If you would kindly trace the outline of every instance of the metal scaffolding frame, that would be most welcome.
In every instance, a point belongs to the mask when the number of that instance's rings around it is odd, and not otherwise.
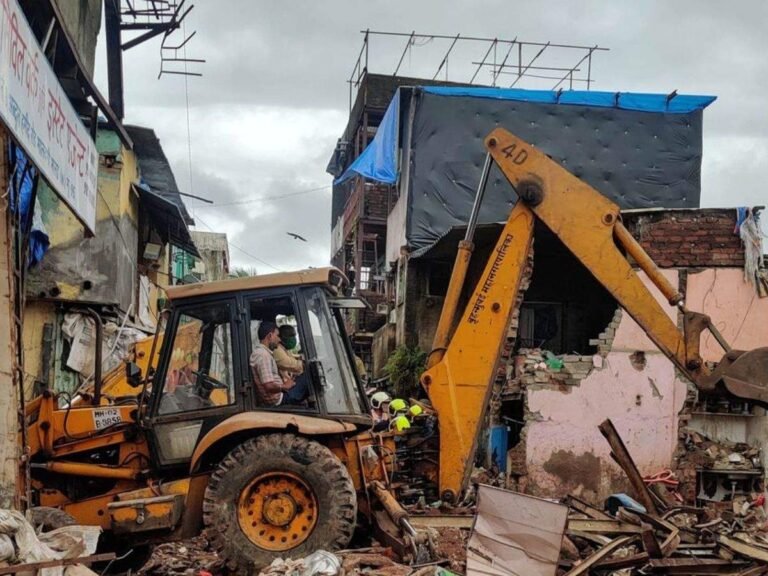
[[[201,76],[202,74],[188,70],[188,64],[202,64],[206,60],[186,57],[186,45],[196,35],[195,31],[187,35],[184,25],[184,21],[195,5],[186,6],[186,0],[104,0],[105,14],[105,27],[107,43],[107,56],[110,103],[121,119],[123,115],[123,89],[122,52],[135,47],[157,36],[162,36],[160,47],[160,67],[158,79],[165,74],[172,74],[190,76]],[[172,44],[174,33],[181,29],[182,40],[176,44]],[[142,32],[123,42],[122,33]]]
[[[443,41],[447,47],[432,77],[433,82],[443,71],[443,80],[473,85],[482,70],[490,68],[491,76],[490,86],[502,85],[514,87],[524,78],[547,79],[557,81],[551,89],[559,90],[567,83],[568,89],[573,89],[574,85],[585,85],[588,91],[595,81],[593,77],[593,58],[596,52],[608,51],[610,49],[597,45],[593,46],[524,41],[517,38],[509,39],[456,35],[422,34],[415,32],[389,32],[366,29],[360,31],[363,36],[363,42],[354,66],[347,81],[349,85],[349,105],[351,109],[357,89],[368,70],[371,38],[375,36],[407,39],[392,76],[397,76],[406,56],[421,42]],[[486,48],[480,61],[474,60],[469,63],[475,68],[470,80],[460,78],[449,80],[448,69],[449,58],[457,45],[472,43]],[[561,66],[547,65],[546,57],[550,55],[561,57],[567,53],[574,53],[579,58],[573,66]],[[502,75],[515,77],[510,84],[499,81]]]

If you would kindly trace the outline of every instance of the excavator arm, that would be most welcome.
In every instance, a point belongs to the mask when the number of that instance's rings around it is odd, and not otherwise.
[[[439,487],[442,497],[449,500],[456,497],[466,486],[479,435],[501,359],[507,331],[531,247],[534,221],[540,219],[586,267],[643,329],[660,350],[692,381],[704,392],[713,391],[721,382],[733,395],[768,403],[768,349],[764,348],[745,353],[732,350],[706,316],[685,309],[682,295],[664,277],[648,255],[621,223],[619,207],[534,147],[502,129],[496,129],[485,140],[489,155],[483,178],[487,177],[491,159],[497,164],[517,192],[520,199],[512,210],[480,279],[450,339],[456,308],[472,246],[470,236],[461,243],[427,369],[421,380],[437,412],[440,425]],[[700,334],[708,328],[727,353],[712,373],[699,356]],[[671,304],[679,307],[683,314],[684,328],[680,330],[636,273],[635,266],[641,268]]]

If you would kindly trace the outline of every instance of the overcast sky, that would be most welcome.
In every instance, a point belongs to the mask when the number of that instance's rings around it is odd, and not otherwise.
[[[330,178],[324,168],[348,118],[348,78],[362,44],[361,29],[502,38],[608,47],[611,51],[598,53],[593,60],[594,90],[715,94],[719,99],[704,112],[703,207],[767,204],[768,196],[764,182],[768,174],[768,115],[765,95],[768,84],[768,3],[761,1],[584,1],[389,1],[257,2],[250,0],[198,0],[186,23],[186,32],[198,31],[187,47],[187,57],[207,59],[207,63],[190,67],[204,76],[185,80],[180,76],[157,77],[160,65],[160,42],[155,39],[124,53],[126,122],[154,127],[169,158],[181,189],[214,200],[214,205],[184,199],[201,229],[228,233],[233,264],[256,268],[259,273],[327,264],[330,256]],[[404,58],[399,74],[432,77],[448,44],[435,41],[412,47]],[[381,73],[393,73],[405,45],[405,39],[372,38],[369,70]],[[482,59],[484,48],[470,46],[450,57],[448,79],[467,82],[474,70],[470,63]],[[105,44],[100,41],[96,77],[106,95]],[[530,80],[517,87],[551,88],[553,81]],[[575,53],[546,65],[575,64]],[[291,239],[285,232],[295,232],[307,238],[307,243]],[[476,81],[490,81],[486,71]],[[188,148],[187,109],[191,138]]]

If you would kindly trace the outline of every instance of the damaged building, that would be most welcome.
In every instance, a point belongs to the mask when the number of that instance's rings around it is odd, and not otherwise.
[[[350,119],[365,127],[366,148],[353,139],[338,146],[331,163],[335,173],[333,205],[333,263],[353,272],[360,296],[376,291],[370,311],[353,319],[354,327],[366,336],[373,377],[380,377],[389,354],[400,344],[430,350],[459,243],[463,238],[485,155],[483,138],[498,125],[538,147],[621,207],[625,225],[662,269],[665,277],[684,294],[688,308],[706,313],[736,350],[768,345],[766,287],[757,279],[758,253],[745,248],[742,223],[756,224],[759,209],[700,209],[703,111],[715,98],[702,96],[584,92],[542,92],[488,88],[377,83],[372,77],[365,101],[379,102],[370,92],[376,85],[395,93],[386,111],[376,108],[373,122]],[[612,463],[597,426],[607,417],[614,421],[643,474],[654,474],[678,463],[687,500],[726,498],[723,486],[744,491],[763,481],[762,463],[750,460],[753,448],[764,442],[764,410],[748,403],[702,404],[694,389],[607,292],[544,225],[536,223],[533,269],[509,332],[507,373],[500,377],[481,459],[505,475],[508,486],[543,497],[560,497],[569,491],[595,502],[627,488],[621,470]],[[496,167],[492,168],[474,239],[475,247],[460,305],[465,304],[498,238],[502,224],[518,198]],[[686,457],[693,450],[705,451],[713,445],[720,447],[732,466],[716,466],[718,447],[704,457]],[[711,338],[704,341],[704,360],[717,361],[723,352]],[[357,235],[349,233],[375,213],[377,229]],[[366,205],[388,208],[386,222]],[[664,304],[671,319],[681,323],[678,309]]]
[[[49,245],[39,261],[30,268],[26,281],[26,305],[24,323],[24,337],[26,364],[25,391],[29,398],[44,389],[73,393],[86,380],[117,365],[136,341],[154,332],[164,288],[173,283],[169,248],[173,245],[197,254],[188,227],[192,221],[185,209],[169,164],[153,129],[135,126],[125,126],[133,144],[132,150],[125,146],[114,131],[103,125],[98,131],[96,142],[99,158],[95,233],[92,237],[85,234],[81,225],[59,198],[41,181],[38,186],[36,211],[37,228],[47,236]],[[101,325],[104,358],[98,371],[95,366],[94,322],[97,317]]]

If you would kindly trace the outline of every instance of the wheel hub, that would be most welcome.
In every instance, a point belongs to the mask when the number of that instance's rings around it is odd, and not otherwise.
[[[238,503],[238,519],[242,532],[256,545],[269,551],[282,551],[291,549],[303,543],[309,537],[317,522],[317,499],[310,487],[298,476],[289,472],[269,472],[254,479],[242,490]]]
[[[264,504],[263,511],[264,520],[271,525],[282,527],[287,526],[295,518],[297,511],[297,506],[292,496],[288,493],[282,493],[267,498]]]

